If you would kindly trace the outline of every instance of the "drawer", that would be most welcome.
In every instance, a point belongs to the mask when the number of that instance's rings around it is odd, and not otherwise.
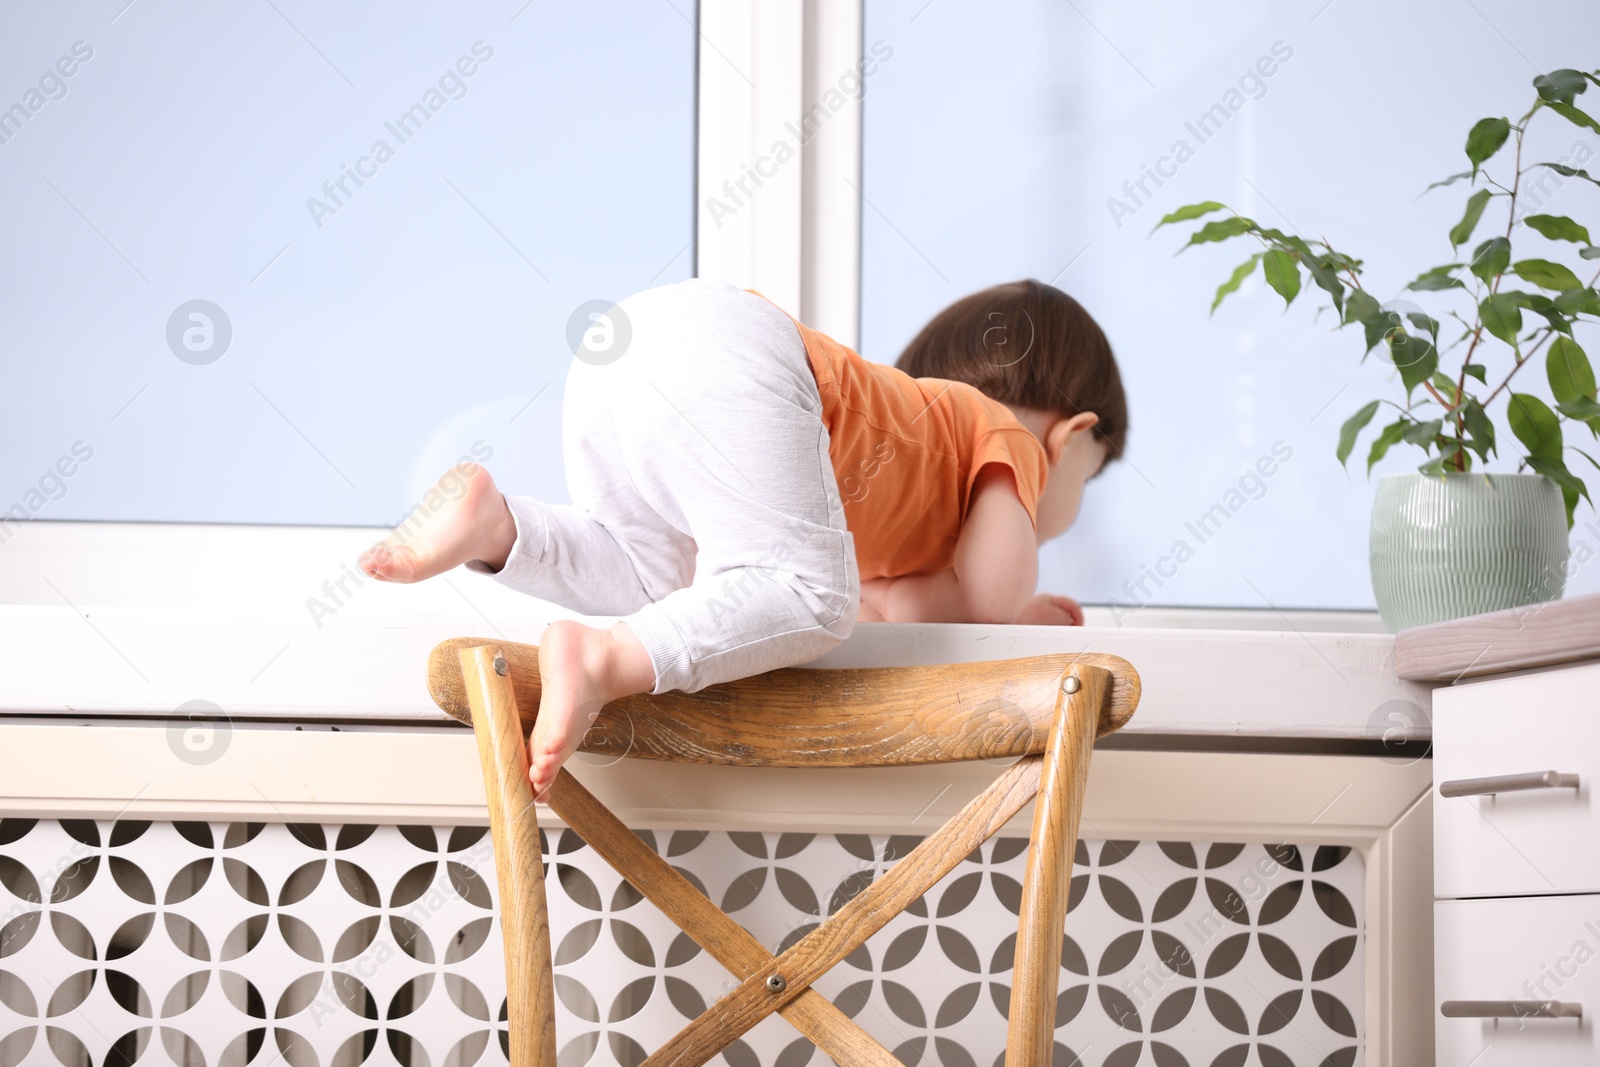
[[[1600,662],[1476,682],[1435,690],[1433,697],[1434,791],[1433,789],[1435,898],[1600,891],[1600,813],[1596,812],[1595,787],[1600,781]],[[1558,786],[1462,796],[1441,796],[1440,785],[1452,781],[1551,771],[1576,776],[1578,787]]]
[[[1591,1067],[1600,1061],[1597,1018],[1600,1014],[1600,895],[1437,901],[1434,906],[1435,952],[1434,1007],[1437,1063],[1477,1067]],[[1440,1009],[1448,1002],[1496,1002],[1521,1001],[1524,1015],[1498,1019],[1446,1017]],[[1581,1011],[1581,1016],[1532,1016],[1531,1004],[1552,1001],[1556,1011]]]

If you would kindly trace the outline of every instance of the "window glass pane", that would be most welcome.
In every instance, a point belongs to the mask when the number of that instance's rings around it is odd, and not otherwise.
[[[8,5],[0,17],[0,142],[0,397],[0,506],[35,518],[373,525],[393,523],[458,457],[491,455],[496,474],[519,491],[564,500],[558,424],[570,318],[578,307],[693,273],[695,5],[611,3],[388,6],[275,0],[267,4],[135,3],[90,11],[78,5]]]
[[[865,356],[891,362],[927,319],[957,296],[1030,275],[1073,293],[1104,327],[1118,355],[1132,411],[1127,457],[1090,485],[1078,526],[1043,552],[1041,587],[1101,603],[1348,608],[1371,607],[1366,543],[1371,497],[1364,440],[1346,473],[1333,457],[1341,422],[1370,399],[1400,395],[1391,365],[1367,359],[1356,331],[1335,332],[1322,292],[1308,288],[1288,311],[1258,274],[1210,316],[1214,290],[1252,250],[1239,241],[1174,255],[1193,226],[1150,231],[1162,215],[1183,204],[1215,198],[1265,223],[1328,240],[1366,261],[1368,287],[1386,301],[1426,268],[1455,261],[1446,234],[1462,213],[1465,183],[1418,197],[1429,183],[1465,168],[1465,131],[1484,115],[1521,115],[1533,98],[1531,79],[1539,70],[1595,66],[1591,43],[1600,39],[1600,7],[1577,0],[1552,0],[1531,10],[1508,1],[1390,3],[1362,0],[1284,4],[1238,0],[1223,4],[1026,0],[982,4],[866,2],[865,39],[894,49],[872,80],[864,103],[862,343]],[[1528,159],[1582,162],[1600,150],[1600,135],[1544,113],[1529,136]],[[1546,177],[1528,203],[1595,224],[1596,190],[1580,180]],[[1574,560],[1600,553],[1600,523],[1583,503],[1574,535]],[[1513,239],[1531,254],[1578,264],[1577,257],[1521,227]],[[1414,469],[1422,454],[1406,448],[1379,463],[1374,474]],[[1568,593],[1600,590],[1600,569],[1578,567]],[[1542,366],[1517,377],[1517,388],[1549,396]],[[1503,233],[1507,215],[1498,203],[1484,216]],[[1449,303],[1410,293],[1438,315]],[[1503,346],[1492,357],[1503,375],[1511,356]]]

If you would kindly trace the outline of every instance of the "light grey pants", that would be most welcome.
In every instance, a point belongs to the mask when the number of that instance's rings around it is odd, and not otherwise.
[[[590,615],[622,616],[651,656],[658,693],[704,686],[814,659],[849,635],[857,613],[860,581],[830,460],[820,398],[800,336],[779,308],[726,282],[691,280],[638,293],[619,304],[632,339],[612,363],[574,361],[567,378],[563,417],[564,460],[572,505],[551,505],[526,497],[506,497],[519,534],[506,564],[494,577],[512,588]]]

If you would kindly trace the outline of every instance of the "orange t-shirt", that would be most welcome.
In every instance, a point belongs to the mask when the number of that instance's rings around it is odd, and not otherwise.
[[[964,383],[931,378],[917,379],[892,366],[871,362],[833,339],[795,320],[817,382],[830,441],[829,450],[849,530],[853,535],[861,580],[938,571],[952,566],[957,538],[964,522],[974,481],[985,464],[999,463],[1011,468],[1021,501],[1033,521],[1049,468],[1043,445],[1006,406]]]

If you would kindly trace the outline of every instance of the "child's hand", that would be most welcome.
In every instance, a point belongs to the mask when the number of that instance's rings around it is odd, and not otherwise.
[[[1048,594],[1038,594],[1029,601],[1015,620],[1015,624],[1080,626],[1084,624],[1083,608],[1076,601],[1068,597]]]

